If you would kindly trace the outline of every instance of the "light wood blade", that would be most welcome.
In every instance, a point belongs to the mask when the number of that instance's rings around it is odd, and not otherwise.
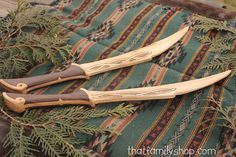
[[[181,30],[170,36],[152,44],[148,46],[129,52],[125,54],[98,61],[87,63],[80,65],[79,66],[85,71],[88,76],[97,75],[95,74],[106,72],[112,70],[130,66],[142,63],[149,61],[154,57],[158,56],[159,55],[167,50],[177,42],[186,34],[190,27],[186,27]]]
[[[137,88],[120,90],[114,91],[86,91],[90,99],[90,100],[93,104],[97,104],[110,102],[129,101],[149,100],[174,98],[175,96],[189,93],[203,88],[211,85],[227,77],[231,72],[230,70],[225,72],[224,72],[204,78],[193,80],[178,83],[149,87]]]

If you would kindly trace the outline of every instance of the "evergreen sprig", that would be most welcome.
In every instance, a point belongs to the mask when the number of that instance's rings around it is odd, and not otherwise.
[[[35,65],[43,62],[48,61],[56,65],[60,65],[62,60],[66,60],[66,56],[68,56],[70,47],[67,43],[68,38],[64,36],[59,36],[59,32],[62,27],[60,24],[61,20],[57,18],[55,14],[49,13],[47,9],[40,7],[33,7],[29,5],[26,1],[22,0],[18,0],[18,6],[16,10],[9,13],[9,15],[3,18],[0,18],[0,78],[5,78],[18,77],[23,75],[31,68]]]
[[[4,148],[10,148],[8,155],[12,157],[18,156],[22,157],[29,156],[34,156],[34,154],[40,148],[44,154],[51,157],[70,156],[86,156],[86,149],[81,149],[80,145],[83,144],[83,141],[76,137],[80,134],[86,134],[91,135],[97,133],[116,133],[112,130],[107,128],[103,128],[90,124],[86,121],[92,118],[96,118],[110,116],[127,116],[134,112],[134,107],[131,105],[125,105],[121,104],[113,109],[87,109],[83,107],[70,107],[63,109],[59,109],[55,108],[47,112],[40,110],[34,110],[28,111],[21,116],[17,116],[13,115],[10,111],[5,110],[1,107],[0,112],[10,123],[10,127],[9,132],[4,140]]]
[[[221,54],[220,56],[215,58],[206,65],[202,67],[209,70],[217,70],[219,69],[224,70],[231,69],[232,71],[232,76],[236,74],[236,49],[234,44],[233,44],[236,39],[236,28],[232,27],[227,21],[221,21],[213,19],[198,15],[193,15],[191,19],[193,20],[194,25],[193,27],[195,31],[206,33],[197,37],[201,43],[205,44],[210,46],[210,47],[209,51],[215,53],[217,53],[216,52]],[[219,35],[213,38],[211,38],[207,35],[205,34],[212,30],[217,30],[219,33]]]
[[[223,119],[223,123],[220,123],[222,122],[216,124],[216,126],[222,127],[226,128],[231,129],[236,132],[236,121],[235,110],[235,106],[232,105],[232,106],[223,107],[222,105],[223,101],[222,99],[218,100],[214,99],[215,98],[210,98],[209,101],[214,103],[216,106],[205,107],[208,109],[216,112],[220,114],[219,115],[217,118],[218,121],[222,121]],[[202,123],[206,123],[213,120],[211,119],[209,119],[205,121]],[[205,129],[207,129],[206,127]]]
[[[24,129],[23,127],[18,125],[19,124],[11,123],[10,128],[10,130],[5,139],[4,144],[3,144],[5,148],[10,148],[10,149],[7,154],[4,155],[6,156],[10,156],[27,157],[31,157],[32,155],[32,151],[38,151],[34,149],[35,145],[30,138],[24,135]]]
[[[214,38],[210,38],[209,36],[197,36],[198,40],[205,44],[211,45],[210,46],[210,47],[209,51],[212,52],[219,52],[226,53],[232,50],[233,50],[232,41],[236,39],[236,35],[233,36],[233,35],[226,34],[226,35],[223,36],[223,35],[220,37],[218,36]]]
[[[232,32],[230,33],[236,34],[236,32],[235,28],[231,27],[227,22],[228,21],[223,21],[217,20],[203,16],[195,14],[191,17],[192,22],[193,20],[194,25],[194,29],[200,32],[202,32],[206,33],[212,30],[223,31]]]
[[[215,59],[206,65],[202,67],[204,68],[213,70],[222,69],[220,70],[224,71],[228,69],[231,69],[232,71],[232,75],[236,75],[236,51],[233,52],[229,54],[223,54],[218,58]]]

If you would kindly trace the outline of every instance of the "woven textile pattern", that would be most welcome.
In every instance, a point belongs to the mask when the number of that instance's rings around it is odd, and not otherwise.
[[[121,135],[98,134],[91,136],[77,135],[83,137],[86,142],[85,146],[97,154],[101,156],[123,157],[130,156],[144,156],[138,153],[129,154],[129,148],[137,149],[148,148],[156,148],[165,150],[184,149],[191,149],[196,151],[200,148],[207,149],[216,149],[220,141],[221,128],[215,126],[216,118],[219,113],[200,107],[215,105],[205,100],[212,95],[217,99],[221,97],[232,102],[235,95],[234,77],[230,80],[224,80],[212,86],[190,94],[177,97],[171,100],[153,101],[148,101],[136,103],[137,109],[134,114],[129,117],[119,118],[113,117],[96,119],[91,122],[98,126],[112,128]],[[73,45],[72,53],[74,54],[74,61],[81,64],[119,55],[128,51],[143,47],[170,35],[187,25],[186,21],[191,14],[179,8],[164,6],[140,0],[73,0],[65,1],[61,0],[52,4],[55,10],[59,11],[58,16],[64,19],[64,28],[60,33],[70,36],[69,44]],[[201,67],[213,58],[214,54],[209,52],[209,45],[201,45],[195,37],[200,34],[189,30],[185,37],[172,48],[162,55],[153,59],[153,61],[97,75],[87,81],[81,80],[76,80],[63,83],[37,90],[35,94],[50,93],[68,93],[77,91],[81,87],[88,89],[99,90],[113,90],[144,86],[145,84],[156,85],[178,82],[203,77],[212,73],[205,72]],[[33,71],[32,75],[46,73],[50,68],[45,65]],[[108,104],[100,105],[99,108],[112,108],[119,103]],[[156,155],[149,154],[149,156],[172,156],[163,152]],[[213,38],[217,36],[218,32],[210,32],[208,35]],[[194,156],[204,156],[196,153]],[[182,153],[177,156],[187,156]]]

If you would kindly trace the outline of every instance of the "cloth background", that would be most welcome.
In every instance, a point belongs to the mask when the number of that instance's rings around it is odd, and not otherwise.
[[[192,149],[196,151],[200,148],[207,149],[217,149],[217,145],[220,145],[221,152],[227,148],[223,143],[225,131],[221,128],[216,126],[217,112],[211,111],[203,107],[214,105],[205,99],[213,95],[215,99],[223,98],[225,101],[224,106],[235,104],[235,77],[224,80],[201,90],[169,100],[162,100],[138,102],[132,103],[138,107],[134,114],[129,117],[120,118],[116,117],[100,118],[89,121],[98,126],[112,128],[121,135],[98,134],[91,136],[77,135],[86,141],[85,146],[93,151],[91,155],[122,157],[128,156],[128,148],[132,147],[137,149],[145,147],[148,148],[169,149]],[[62,34],[70,36],[69,44],[73,45],[72,53],[74,54],[75,62],[81,64],[119,55],[138,48],[146,46],[154,42],[164,38],[176,32],[186,26],[191,13],[175,7],[164,6],[140,0],[63,0],[52,3],[52,7],[57,10],[60,18],[64,19]],[[162,55],[155,58],[150,62],[105,73],[94,76],[89,80],[78,80],[70,81],[33,91],[37,94],[67,93],[76,92],[80,87],[90,90],[98,90],[105,91],[138,87],[174,83],[202,77],[216,73],[217,71],[212,72],[202,69],[202,66],[212,60],[217,55],[209,52],[209,45],[202,45],[195,37],[200,34],[190,29],[185,37],[175,45],[179,48],[177,49],[171,49]],[[30,75],[36,75],[46,73],[52,68],[48,65],[44,65],[34,70]],[[111,103],[97,106],[99,108],[111,108],[121,103]],[[207,34],[213,38],[219,34],[213,31]],[[159,154],[155,156],[167,156],[169,155]],[[195,156],[203,156],[196,153]],[[132,156],[143,156],[141,155],[129,155]]]

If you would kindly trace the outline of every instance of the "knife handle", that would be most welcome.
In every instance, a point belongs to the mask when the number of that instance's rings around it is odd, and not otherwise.
[[[2,79],[0,80],[0,84],[5,90],[13,92],[26,93],[34,89],[39,88],[50,85],[58,83],[69,80],[78,79],[89,79],[89,77],[86,73],[84,69],[81,68],[78,64],[72,63],[70,67],[63,71],[42,75],[25,78],[9,79]]]
[[[29,94],[11,93],[3,93],[5,103],[10,110],[20,113],[25,111],[27,108],[44,107],[73,104],[73,105],[77,104],[84,105],[89,105],[94,108],[96,104],[125,101],[138,101],[142,100],[165,99],[175,98],[175,88],[169,88],[149,87],[146,88],[140,88],[128,89],[113,91],[88,91],[84,89],[80,89],[80,90],[74,93],[66,94],[42,95]]]
[[[88,105],[92,107],[95,107],[93,101],[91,101],[87,90],[83,89],[80,89],[80,90],[74,93],[67,94],[63,94],[43,95],[27,94],[13,93],[9,93],[3,92],[3,97],[6,105],[10,110],[15,112],[20,113],[24,112],[27,108],[43,107],[52,106],[56,106],[60,105],[71,104]]]

